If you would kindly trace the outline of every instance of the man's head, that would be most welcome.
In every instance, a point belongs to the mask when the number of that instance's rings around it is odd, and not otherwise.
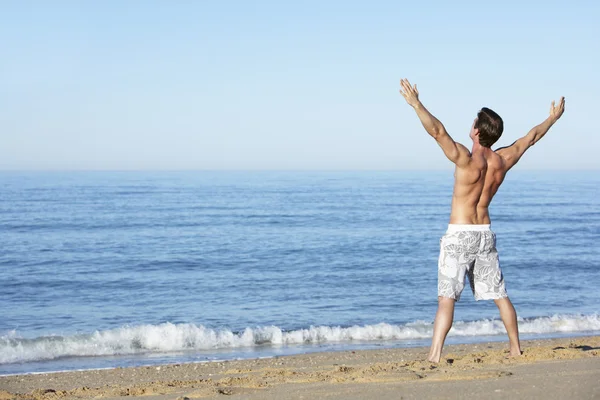
[[[477,137],[480,145],[489,148],[501,137],[503,130],[503,121],[501,117],[491,109],[484,107],[478,113],[473,125],[470,136],[475,141]]]

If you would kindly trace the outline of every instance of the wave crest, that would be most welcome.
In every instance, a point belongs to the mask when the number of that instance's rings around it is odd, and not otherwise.
[[[129,326],[86,334],[67,336],[45,336],[32,339],[20,338],[15,330],[0,338],[0,364],[49,360],[65,357],[102,356],[197,350],[233,349],[237,348],[268,345],[275,346],[337,342],[423,339],[431,337],[433,324],[425,321],[416,321],[403,325],[393,325],[385,323],[370,325],[345,327],[335,326],[314,326],[304,329],[286,331],[276,326],[249,327],[239,332],[224,329],[218,330],[207,328],[201,325],[164,323],[157,325]],[[600,330],[600,316],[595,315],[558,315],[520,320],[519,325],[520,332],[526,334],[547,334],[551,333],[596,331]],[[468,322],[456,321],[448,336],[488,336],[506,334],[502,322],[498,320],[480,320]]]

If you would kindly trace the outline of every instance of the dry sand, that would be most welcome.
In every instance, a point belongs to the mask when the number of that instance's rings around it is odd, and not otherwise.
[[[100,398],[143,397],[156,400],[185,398],[280,399],[452,399],[470,398],[491,399],[600,399],[600,336],[529,341],[523,342],[524,356],[514,359],[507,359],[506,343],[493,343],[446,346],[443,361],[436,365],[423,361],[427,353],[427,348],[391,349],[319,353],[266,359],[190,364],[177,364],[160,366],[0,377],[0,399],[31,399],[54,400],[72,398]]]

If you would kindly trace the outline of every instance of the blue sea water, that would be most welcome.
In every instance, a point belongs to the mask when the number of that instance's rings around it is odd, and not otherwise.
[[[453,172],[406,172],[0,172],[0,374],[271,356],[336,349],[427,345],[437,304],[437,262],[439,243],[448,223]],[[600,190],[600,175],[596,172],[517,172],[510,173],[491,205],[491,216],[509,294],[519,314],[522,338],[558,335],[577,335],[600,332]],[[475,302],[467,291],[458,304],[449,342],[504,340],[504,331],[493,302]]]

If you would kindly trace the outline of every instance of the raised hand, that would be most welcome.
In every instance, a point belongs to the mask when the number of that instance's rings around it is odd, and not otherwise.
[[[562,115],[564,113],[565,105],[565,98],[561,96],[561,99],[558,105],[556,107],[554,101],[552,101],[550,112],[550,117],[555,121],[559,119]]]
[[[416,107],[420,102],[418,98],[419,94],[415,83],[414,88],[407,79],[401,79],[400,84],[401,86],[400,93],[404,98],[407,102],[407,103],[413,107]]]

